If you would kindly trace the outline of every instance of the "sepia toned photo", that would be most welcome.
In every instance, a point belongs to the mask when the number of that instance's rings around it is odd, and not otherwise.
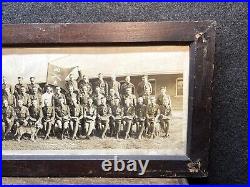
[[[102,155],[126,155],[165,156],[181,156],[186,154],[187,138],[188,110],[189,66],[189,46],[157,46],[111,47],[106,46],[102,47],[79,47],[49,48],[4,48],[2,59],[2,133],[3,157],[14,156],[35,156],[46,155],[55,158],[65,155],[71,157],[77,156],[78,159]]]

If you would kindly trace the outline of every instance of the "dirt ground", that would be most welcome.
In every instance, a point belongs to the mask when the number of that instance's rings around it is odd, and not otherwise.
[[[143,138],[142,140],[138,140],[133,138],[127,139],[129,140],[111,138],[109,137],[105,139],[101,139],[97,137],[93,137],[90,140],[82,139],[75,140],[73,141],[69,139],[60,140],[55,138],[52,138],[48,140],[44,140],[39,138],[34,142],[30,141],[29,139],[18,142],[14,140],[8,140],[2,142],[2,146],[3,150],[78,150],[105,149],[103,150],[112,149],[155,149],[153,150],[160,149],[166,149],[171,150],[175,152],[178,152],[184,148],[185,144],[183,137],[183,131],[184,123],[182,119],[182,113],[178,112],[174,112],[169,132],[170,136],[166,138],[162,136],[162,135],[153,139]]]

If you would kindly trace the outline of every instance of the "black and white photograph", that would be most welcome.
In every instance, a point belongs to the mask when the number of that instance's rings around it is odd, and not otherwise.
[[[154,46],[112,47],[108,46],[98,47],[89,47],[38,48],[3,48],[2,81],[2,98],[3,102],[2,109],[2,135],[3,155],[37,154],[64,155],[70,154],[85,155],[176,155],[182,155],[186,154],[187,130],[188,98],[189,46]]]

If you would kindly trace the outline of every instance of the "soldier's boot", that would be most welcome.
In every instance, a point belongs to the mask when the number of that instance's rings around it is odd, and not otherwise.
[[[31,136],[31,141],[34,142],[35,142],[35,133],[32,133]]]
[[[50,135],[51,128],[51,124],[50,123],[46,124],[48,125],[47,132],[44,139],[47,140],[45,139],[50,139],[49,135]]]
[[[128,123],[127,121],[127,125],[126,123],[127,127],[125,136],[125,140],[126,139],[130,138],[130,135],[128,134],[130,134],[132,122],[130,120]]]
[[[103,131],[101,137],[103,140],[106,136],[106,133],[108,129],[108,123],[105,123]]]
[[[169,122],[166,122],[165,127],[165,137],[169,137],[169,124],[170,126]]]
[[[142,139],[143,129],[144,131],[144,126],[142,125],[139,130],[138,137],[138,139]]]

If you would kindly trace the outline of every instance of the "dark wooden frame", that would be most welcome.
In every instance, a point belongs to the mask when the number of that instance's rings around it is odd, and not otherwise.
[[[113,23],[95,23],[73,24],[31,24],[3,25],[2,30],[2,41],[3,47],[28,47],[83,46],[112,46],[116,45],[129,46],[152,45],[190,45],[190,67],[189,90],[188,128],[187,151],[187,155],[183,157],[176,157],[163,160],[151,160],[144,176],[140,176],[135,172],[105,172],[101,170],[101,160],[3,160],[3,176],[37,176],[42,177],[64,176],[71,177],[79,176],[112,177],[206,177],[208,174],[209,132],[211,123],[211,97],[215,43],[215,22],[211,21],[205,21],[201,22],[135,22]]]

